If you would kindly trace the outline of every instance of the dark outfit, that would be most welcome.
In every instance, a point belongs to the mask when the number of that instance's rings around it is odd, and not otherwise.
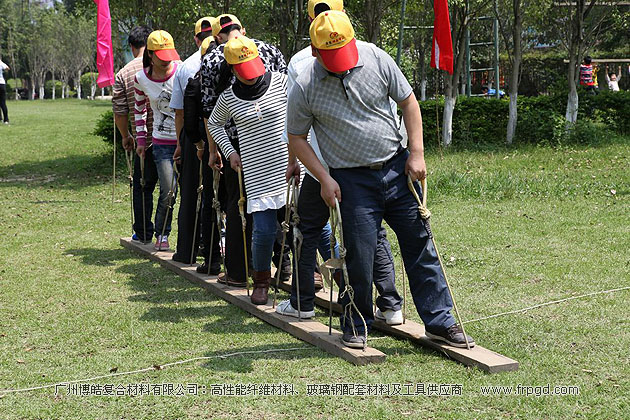
[[[6,105],[6,99],[7,95],[6,90],[6,85],[4,84],[0,84],[0,117],[4,117],[4,122],[8,123],[9,122],[7,106]]]
[[[199,162],[202,166],[202,180],[203,184],[202,199],[202,207],[198,218],[197,234],[193,248],[195,255],[198,251],[200,235],[203,246],[203,256],[206,263],[208,262],[212,232],[214,227],[214,242],[212,246],[212,265],[214,266],[220,263],[220,243],[221,238],[219,228],[216,224],[216,216],[212,205],[214,197],[213,184],[213,171],[208,165],[208,155],[207,138],[201,111],[201,88],[199,72],[189,80],[184,93],[184,126],[181,145],[182,151],[182,159],[186,158],[191,163],[187,166],[197,169],[189,181],[194,187],[194,208],[185,214],[189,214],[192,210],[193,218],[187,218],[182,217],[178,218],[178,225],[181,229],[182,223],[186,224],[188,229],[194,229],[194,215],[196,208]],[[197,158],[195,143],[203,140],[206,145],[201,163]],[[226,200],[220,196],[223,189],[220,185],[218,199],[222,203]],[[192,188],[188,187],[188,194],[193,193]],[[180,215],[183,214],[180,207]]]

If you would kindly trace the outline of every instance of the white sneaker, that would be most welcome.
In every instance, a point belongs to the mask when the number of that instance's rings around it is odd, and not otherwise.
[[[290,300],[287,300],[280,302],[276,308],[276,312],[280,314],[293,317],[298,318],[298,311],[292,307]],[[315,316],[315,311],[313,310],[311,311],[300,311],[301,319],[309,319]]]
[[[386,310],[383,314],[379,308],[375,314],[375,318],[381,320],[385,320],[388,325],[399,325],[403,323],[403,315],[401,310],[393,311],[395,310]]]

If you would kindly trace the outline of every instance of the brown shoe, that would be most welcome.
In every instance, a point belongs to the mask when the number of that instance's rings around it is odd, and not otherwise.
[[[233,279],[222,272],[218,274],[218,278],[217,281],[222,284],[225,284],[232,287],[246,287],[246,282]]]
[[[317,272],[315,272],[314,275],[314,288],[316,292],[322,289],[323,287],[323,278],[321,274]]]
[[[265,271],[253,271],[253,291],[251,295],[251,302],[256,305],[263,305],[267,303],[268,297],[268,292],[270,284],[271,278],[271,270]]]

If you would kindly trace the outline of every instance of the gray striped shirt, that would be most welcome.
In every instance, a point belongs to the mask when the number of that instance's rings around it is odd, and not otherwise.
[[[397,102],[407,99],[412,92],[412,88],[392,58],[384,51],[372,44],[358,42],[359,60],[356,66],[342,78],[328,73],[316,60],[299,75],[289,94],[287,120],[287,130],[289,134],[302,135],[307,134],[311,126],[314,128],[322,156],[331,168],[348,168],[366,166],[385,161],[394,155],[401,144],[402,139],[398,125],[398,118],[390,104],[390,98]]]

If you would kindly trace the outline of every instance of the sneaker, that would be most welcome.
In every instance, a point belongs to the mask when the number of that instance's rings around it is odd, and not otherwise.
[[[389,325],[401,325],[403,322],[403,315],[401,310],[385,310],[385,312],[381,312],[381,310],[377,308],[375,315],[375,318],[381,320],[385,321]]]
[[[160,250],[164,251],[169,249],[168,237],[167,235],[161,236],[163,235],[159,235],[156,240],[154,247],[156,250]]]
[[[212,275],[218,275],[221,271],[221,264],[220,262],[218,263],[214,263],[210,266],[210,270],[209,274]],[[204,262],[204,263],[196,268],[197,273],[204,274],[208,274],[208,266],[206,262]]]
[[[7,121],[4,122],[5,125],[9,125],[9,122]]]
[[[429,338],[435,341],[441,341],[446,343],[454,347],[462,348],[466,348],[466,341],[463,332],[461,328],[458,324],[453,324],[453,325],[441,331],[428,332],[430,331],[426,330],[425,335]],[[470,347],[474,347],[475,343],[473,337],[467,336]]]
[[[131,238],[134,241],[140,241],[140,239],[136,233],[134,233]]]
[[[298,315],[298,310],[293,308],[289,299],[284,301],[280,302],[276,308],[276,312],[282,315],[291,316],[297,318],[299,314],[301,319],[309,319],[315,317],[315,310],[307,311],[301,311]]]
[[[348,331],[343,333],[341,340],[344,345],[348,347],[353,348],[363,349],[365,345],[365,336],[363,335],[357,336],[353,335],[352,331]]]

